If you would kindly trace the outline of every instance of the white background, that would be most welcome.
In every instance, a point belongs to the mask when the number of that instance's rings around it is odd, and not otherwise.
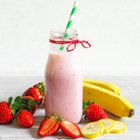
[[[81,57],[82,67],[84,71],[84,74],[103,75],[140,75],[140,6],[140,0],[79,0],[79,3],[76,15],[73,24],[73,28],[77,28],[79,35],[79,39],[89,40],[93,47],[89,49],[82,49],[81,53]],[[52,29],[65,29],[66,24],[73,4],[73,0],[0,0],[0,75],[44,75],[44,69],[48,54],[49,50],[49,31]]]

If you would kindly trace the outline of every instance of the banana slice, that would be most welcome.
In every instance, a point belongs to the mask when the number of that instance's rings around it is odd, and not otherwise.
[[[113,131],[111,132],[114,133],[122,133],[126,131],[126,124],[124,122],[116,121],[116,123]]]
[[[87,124],[83,127],[81,128],[81,132],[84,137],[87,138],[94,138],[100,136],[103,132],[104,128],[103,130],[103,123],[100,121],[96,121],[98,122],[92,122]]]
[[[116,121],[108,118],[109,119],[105,119],[99,120],[103,123],[104,127],[104,133],[109,133],[113,131],[116,125]]]

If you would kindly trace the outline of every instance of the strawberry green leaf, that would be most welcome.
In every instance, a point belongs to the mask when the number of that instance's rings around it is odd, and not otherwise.
[[[20,105],[22,106],[22,111],[24,109],[30,111],[31,113],[31,109],[30,106],[29,106],[25,104]]]
[[[87,102],[83,102],[83,110],[85,111],[87,107],[91,104],[94,104],[96,102],[92,102],[92,103],[88,100]]]
[[[22,98],[21,102],[25,104],[28,104],[30,100],[27,98]]]
[[[89,105],[90,105],[90,101],[88,100],[86,104]]]
[[[16,102],[16,104],[21,103],[22,97],[18,96],[17,96],[14,101],[14,105]]]
[[[19,96],[17,96],[14,101],[14,102],[13,106],[15,110],[17,110],[21,109],[21,102],[22,98]]]
[[[9,97],[8,102],[9,106],[13,105],[12,104],[12,102],[13,98],[11,97]]]
[[[29,102],[29,106],[34,107],[37,105],[38,101],[36,100],[31,101]]]

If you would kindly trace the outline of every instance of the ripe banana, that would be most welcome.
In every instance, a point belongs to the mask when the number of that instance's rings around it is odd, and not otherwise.
[[[134,109],[132,105],[122,96],[120,96],[116,94],[112,93],[113,92],[100,87],[87,83],[84,82],[83,85],[83,98],[84,102],[87,102],[89,99],[91,102],[95,101],[95,103],[99,104],[102,108],[111,113],[119,117],[130,117],[134,115]]]
[[[109,90],[119,95],[121,95],[121,89],[119,87],[114,84],[108,82],[100,81],[102,80],[97,80],[86,78],[83,80],[83,82],[92,84],[96,86],[98,86],[105,89]]]

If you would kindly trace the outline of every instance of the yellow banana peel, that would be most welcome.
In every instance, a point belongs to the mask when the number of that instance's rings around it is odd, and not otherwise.
[[[104,109],[109,112],[119,117],[130,117],[134,115],[134,109],[130,102],[122,96],[117,95],[119,94],[114,94],[112,91],[102,88],[98,86],[95,86],[95,85],[83,82],[83,98],[84,102],[90,101],[93,102],[93,101],[98,104]]]

